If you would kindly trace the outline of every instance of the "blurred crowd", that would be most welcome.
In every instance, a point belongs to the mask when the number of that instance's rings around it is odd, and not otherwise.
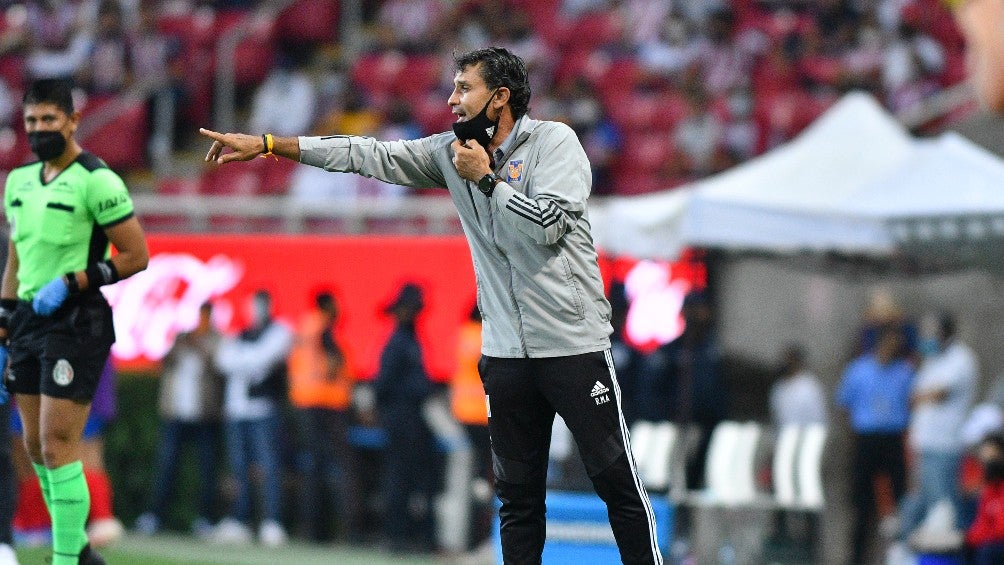
[[[243,329],[230,336],[219,331],[210,302],[201,306],[195,327],[178,335],[162,363],[157,404],[159,427],[153,470],[134,529],[143,535],[178,527],[176,507],[182,467],[196,474],[198,491],[189,527],[192,535],[211,543],[281,546],[293,537],[305,541],[347,543],[411,554],[491,555],[493,477],[485,397],[478,372],[482,324],[476,306],[456,333],[454,373],[441,383],[427,373],[417,322],[427,309],[423,288],[406,282],[382,312],[394,328],[383,345],[375,374],[361,374],[348,343],[356,341],[339,333],[339,304],[329,291],[311,296],[313,307],[296,321],[275,318],[270,293],[261,289],[246,298]],[[961,338],[967,321],[941,310],[909,317],[890,293],[878,290],[870,298],[838,379],[822,379],[811,368],[811,353],[795,342],[781,347],[760,407],[766,451],[785,428],[818,426],[830,433],[825,456],[847,476],[852,528],[846,533],[851,562],[915,563],[919,554],[969,550],[985,563],[1000,563],[1004,540],[1004,377],[993,382],[984,396],[978,355]],[[609,291],[613,312],[612,349],[626,424],[669,422],[697,433],[685,453],[678,491],[696,493],[710,487],[714,430],[738,419],[736,380],[719,345],[714,297],[706,289],[690,290],[682,301],[680,334],[663,344],[635,345],[625,332],[630,306],[624,283],[614,280]],[[115,417],[115,376],[110,366],[102,380],[85,436],[87,480],[93,484],[89,537],[96,546],[114,542],[124,531],[113,511],[111,484],[103,466],[101,431]],[[15,457],[20,492],[13,526],[17,544],[44,543],[49,521],[30,471]],[[805,561],[820,557],[823,520],[788,517],[784,509],[762,542],[797,547]],[[591,484],[559,420],[554,429],[548,484],[555,489],[591,491]],[[775,493],[769,457],[754,472],[759,492]],[[695,525],[682,501],[673,537],[686,540]],[[824,469],[821,485],[832,497],[835,475]]]
[[[0,167],[11,168],[27,156],[15,109],[26,80],[43,76],[74,76],[96,129],[122,141],[98,151],[115,169],[145,170],[162,150],[185,150],[198,126],[215,126],[287,135],[347,133],[389,139],[412,138],[445,130],[453,119],[446,102],[453,75],[451,53],[491,44],[508,47],[528,62],[534,91],[533,117],[565,121],[577,131],[594,168],[594,194],[634,194],[673,187],[730,167],[788,141],[846,91],[859,88],[875,94],[892,112],[903,110],[963,79],[962,41],[945,7],[937,0],[826,1],[774,0],[505,0],[274,1],[142,0],[40,0],[7,4],[0,31],[0,122],[8,127],[0,138]],[[320,176],[279,163],[253,179],[205,174],[192,183],[170,174],[155,181],[158,190],[237,194],[287,194],[307,198],[406,193],[396,187],[343,175]],[[233,107],[233,123],[220,123],[219,110]]]

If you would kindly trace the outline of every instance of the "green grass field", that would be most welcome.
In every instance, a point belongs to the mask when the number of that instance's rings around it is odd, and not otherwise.
[[[412,557],[391,555],[377,551],[330,545],[310,545],[293,542],[281,548],[269,549],[254,545],[217,545],[201,542],[192,537],[177,535],[159,535],[148,537],[128,535],[111,547],[103,548],[100,552],[109,565],[271,565],[281,564],[310,565],[316,564],[363,565],[427,565],[459,562],[431,557]],[[17,553],[21,565],[41,565],[47,563],[52,548],[19,548]]]

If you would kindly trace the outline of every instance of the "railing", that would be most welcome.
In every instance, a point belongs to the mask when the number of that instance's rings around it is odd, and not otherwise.
[[[161,229],[199,233],[234,229],[234,221],[246,223],[248,232],[261,230],[282,233],[304,233],[312,231],[312,224],[338,224],[338,233],[359,234],[372,232],[374,224],[386,224],[386,231],[410,234],[454,234],[461,233],[456,211],[450,198],[439,196],[391,198],[381,197],[344,200],[303,201],[283,196],[222,196],[134,194],[133,199],[137,216],[155,231]],[[168,228],[157,228],[167,222]]]

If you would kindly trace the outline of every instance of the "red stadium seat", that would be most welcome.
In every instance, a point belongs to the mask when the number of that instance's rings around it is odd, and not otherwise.
[[[673,158],[675,150],[669,131],[658,131],[656,132],[631,132],[625,136],[620,153],[621,157],[620,161],[638,173],[652,173],[664,168],[669,160]]]
[[[299,0],[292,3],[279,14],[276,23],[276,29],[277,39],[288,44],[305,45],[329,43],[336,39],[338,31],[339,4],[337,0]]]
[[[661,92],[644,92],[634,91],[621,94],[608,101],[606,105],[613,121],[625,131],[636,130],[640,131],[663,130],[671,129],[689,114],[689,109],[684,99],[679,94],[667,91]]]
[[[114,170],[130,170],[146,166],[146,149],[149,137],[149,130],[147,106],[144,101],[134,101],[122,108],[114,119],[93,131],[85,138],[79,140],[82,146],[92,149],[100,157]],[[98,100],[92,99],[83,110],[82,122],[87,123],[88,117],[107,104],[120,102],[115,99]]]
[[[197,194],[199,190],[199,182],[195,179],[184,177],[163,177],[156,180],[155,191],[157,194],[170,195],[186,195]]]
[[[288,192],[290,180],[297,163],[288,159],[282,159],[274,160],[270,158],[260,159],[264,165],[260,167],[260,179],[259,194],[282,195]]]
[[[430,134],[448,131],[456,119],[447,103],[447,96],[431,92],[415,100],[413,109],[416,120],[425,134]]]
[[[7,127],[0,129],[0,170],[7,171],[36,159],[31,152],[24,129],[19,124],[13,127]]]
[[[260,160],[253,160],[246,163],[240,163],[221,166],[212,165],[202,173],[199,192],[208,195],[253,195],[259,193],[261,185]]]
[[[622,30],[621,20],[614,11],[605,11],[585,14],[573,20],[562,21],[559,19],[555,37],[558,47],[565,49],[581,49],[585,48],[594,49],[606,45],[610,45],[619,41]]]

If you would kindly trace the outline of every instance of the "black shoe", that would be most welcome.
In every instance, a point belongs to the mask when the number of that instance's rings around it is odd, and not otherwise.
[[[86,544],[80,552],[78,561],[79,565],[106,565],[106,561],[96,552],[91,549],[90,544]]]

